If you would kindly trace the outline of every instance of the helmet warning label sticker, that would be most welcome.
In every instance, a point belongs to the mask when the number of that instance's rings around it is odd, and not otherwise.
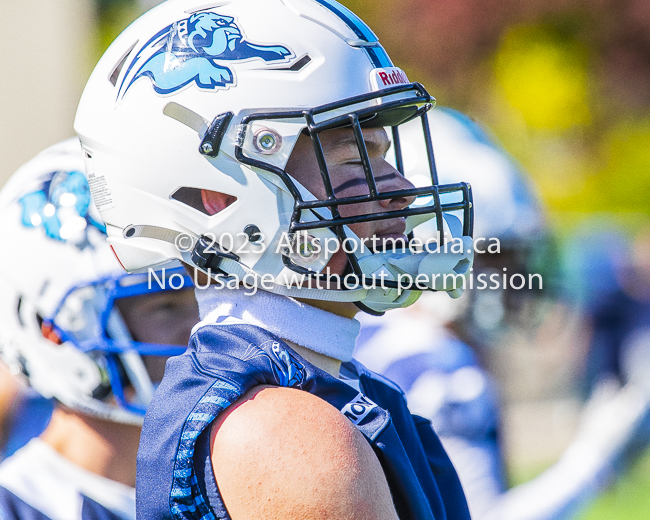
[[[98,211],[110,209],[114,207],[114,204],[111,192],[106,179],[104,175],[98,175],[94,173],[88,174],[88,182],[92,198]]]
[[[371,84],[374,90],[378,90],[402,84],[408,84],[409,80],[404,71],[397,67],[390,67],[388,68],[381,68],[373,69],[370,73],[370,78]]]
[[[341,411],[353,424],[357,425],[378,405],[372,401],[361,393],[359,393],[355,398],[344,406]]]

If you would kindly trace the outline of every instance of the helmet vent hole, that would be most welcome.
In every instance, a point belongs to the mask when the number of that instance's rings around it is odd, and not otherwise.
[[[208,190],[201,190],[201,194],[203,205],[209,215],[214,215],[222,211],[237,201],[237,197],[225,193]]]
[[[297,72],[304,68],[307,64],[311,62],[311,59],[309,55],[305,55],[292,65],[288,70],[292,71],[293,72]]]
[[[272,70],[281,71],[298,72],[304,68],[308,64],[312,61],[311,57],[307,54],[298,59],[291,65],[288,67],[281,67],[270,69]]]
[[[16,312],[17,317],[19,322],[22,327],[25,327],[25,324],[22,318],[21,310],[22,306],[22,300],[23,302],[22,296],[18,298]]]
[[[41,325],[41,331],[44,338],[56,344],[56,345],[60,345],[64,342],[62,340],[51,324],[43,322]]]
[[[117,64],[113,70],[109,78],[110,83],[114,86],[116,86],[120,73],[129,55],[134,49],[138,42],[136,41],[128,50]]]
[[[203,204],[200,189],[187,187],[181,187],[174,192],[170,197],[207,215],[209,214]]]

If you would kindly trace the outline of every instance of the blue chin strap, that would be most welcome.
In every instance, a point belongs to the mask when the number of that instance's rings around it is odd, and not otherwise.
[[[179,267],[155,273],[159,283],[147,274],[137,275],[121,274],[106,277],[90,284],[76,286],[70,289],[59,305],[52,319],[44,319],[43,323],[58,335],[62,342],[70,342],[82,352],[91,356],[106,375],[111,390],[106,395],[112,395],[120,407],[135,414],[144,415],[148,404],[159,382],[152,382],[141,356],[153,356],[168,357],[182,354],[187,346],[140,342],[133,339],[115,304],[116,300],[129,297],[192,288],[192,281],[183,268]],[[75,331],[69,326],[65,326],[66,321],[70,324],[76,323]],[[169,280],[174,277],[172,286]]]

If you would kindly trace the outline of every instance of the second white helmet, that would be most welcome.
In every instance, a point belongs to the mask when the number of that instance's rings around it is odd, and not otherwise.
[[[79,142],[75,137],[48,148],[21,167],[0,191],[0,240],[3,245],[0,254],[0,356],[15,374],[22,373],[27,382],[38,392],[82,413],[121,423],[141,424],[147,406],[161,375],[162,366],[168,356],[182,353],[198,313],[191,290],[180,293],[172,289],[191,288],[191,281],[177,262],[168,265],[171,269],[154,273],[163,286],[145,274],[129,276],[119,265],[106,242],[104,226],[91,201]],[[136,334],[135,324],[172,322],[176,327],[166,334]],[[135,313],[137,301],[139,310],[147,309],[146,313]]]

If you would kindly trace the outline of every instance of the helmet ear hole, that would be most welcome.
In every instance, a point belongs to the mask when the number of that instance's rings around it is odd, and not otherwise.
[[[42,321],[41,326],[41,330],[43,337],[52,342],[58,345],[62,344],[63,342],[59,335],[56,332],[51,324]]]
[[[124,55],[121,59],[116,65],[111,74],[109,78],[110,83],[115,87],[121,71],[128,57],[138,42],[135,42]]]
[[[231,205],[237,201],[237,197],[225,193],[208,190],[202,190],[197,188],[181,187],[172,194],[171,198],[189,206],[207,215],[214,215]]]
[[[203,204],[200,189],[187,187],[180,187],[170,197],[205,214],[208,214]]]
[[[220,192],[217,192],[209,190],[201,190],[201,197],[203,205],[209,215],[214,215],[222,211],[237,201],[237,197]]]

